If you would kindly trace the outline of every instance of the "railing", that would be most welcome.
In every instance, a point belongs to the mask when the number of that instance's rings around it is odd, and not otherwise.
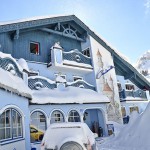
[[[56,81],[53,81],[44,77],[39,76],[35,76],[33,77],[29,77],[28,80],[28,85],[31,90],[39,90],[41,88],[47,88],[52,89],[57,88],[57,86]],[[88,83],[83,80],[76,80],[78,81],[71,82],[67,82],[65,86],[68,87],[68,86],[72,86],[82,88],[93,90],[95,90],[95,87],[92,85]]]
[[[19,76],[17,77],[23,78],[23,75],[18,66],[16,63],[17,62],[13,62],[15,61],[10,58],[4,57],[6,58],[0,58],[0,68],[1,68],[7,71],[12,72],[14,73],[12,74]]]
[[[119,92],[119,95],[121,99],[124,99],[128,97],[138,98],[147,99],[146,92],[142,90],[139,89],[135,91],[133,90],[131,91],[127,90],[123,90]]]
[[[87,64],[92,66],[91,58],[84,55],[80,52],[77,50],[73,50],[68,52],[63,52],[63,60],[74,61],[78,63],[80,63]]]
[[[67,83],[66,86],[71,86],[83,88],[88,89],[94,90],[95,92],[95,87],[92,85],[88,83],[83,80],[79,80],[69,83]]]
[[[50,80],[43,77],[37,76],[33,77],[29,77],[28,80],[28,85],[31,90],[37,90],[41,88],[46,88],[53,89],[57,87],[55,82]]]

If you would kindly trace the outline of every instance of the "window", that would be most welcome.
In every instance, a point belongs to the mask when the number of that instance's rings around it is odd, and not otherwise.
[[[43,136],[46,129],[46,119],[45,115],[41,112],[40,111],[36,111],[31,114],[31,119],[30,132],[31,142],[40,141],[43,139]]]
[[[1,142],[2,140],[15,139],[23,136],[22,127],[22,117],[15,109],[9,108],[11,109],[6,109],[0,116],[0,138]]]
[[[35,42],[30,42],[30,53],[34,54],[39,55],[39,43]]]
[[[74,81],[81,80],[83,80],[83,77],[76,76],[72,77],[74,78]]]
[[[126,115],[126,111],[125,107],[121,107],[122,117],[124,118]]]
[[[88,48],[82,51],[83,55],[88,56],[86,57],[90,57],[90,48]]]
[[[133,84],[127,83],[125,84],[126,90],[134,90],[135,89]]]
[[[64,118],[63,114],[59,111],[57,110],[53,112],[51,116],[51,123],[57,123],[64,122]]]
[[[133,111],[137,111],[139,114],[139,110],[138,106],[133,106],[135,107],[130,107],[130,115]]]
[[[73,111],[70,111],[69,115],[68,122],[80,122],[80,118],[79,113],[75,110],[71,110]]]
[[[117,83],[118,89],[120,91],[122,91],[122,88],[121,83]]]

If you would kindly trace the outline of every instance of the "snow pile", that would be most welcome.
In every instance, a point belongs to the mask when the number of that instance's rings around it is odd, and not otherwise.
[[[70,87],[60,88],[50,89],[46,88],[42,88],[38,90],[33,90],[32,99],[32,103],[42,104],[53,103],[87,103],[93,103],[106,102],[110,102],[108,98],[106,96],[96,92],[92,90],[80,88],[78,87],[74,87],[68,86]]]
[[[137,62],[136,66],[139,71],[150,81],[150,50],[149,50],[143,54],[139,59]]]
[[[22,58],[21,57],[18,61],[18,63],[21,67],[27,71],[29,71],[28,65],[26,61]]]
[[[150,129],[150,124],[149,126],[150,119],[149,115],[150,113],[150,102],[147,107],[143,113],[144,114],[138,115],[134,112],[131,117],[133,117],[132,118],[128,125],[122,130],[118,136],[112,139],[107,141],[103,144],[99,146],[101,149],[105,149],[107,148],[110,150],[145,150],[149,150],[150,148],[150,141],[149,143],[150,135],[149,133]]]
[[[2,69],[1,67],[0,69],[0,88],[6,89],[7,90],[18,94],[19,95],[30,98],[32,97],[31,95],[31,91],[25,83],[22,78],[20,78],[17,76],[15,76],[11,73]]]

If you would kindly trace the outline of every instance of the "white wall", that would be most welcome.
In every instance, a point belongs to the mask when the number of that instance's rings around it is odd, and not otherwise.
[[[22,115],[23,119],[23,138],[18,140],[20,140],[21,141],[17,141],[18,139],[12,141],[13,140],[8,141],[4,143],[5,142],[0,143],[1,147],[5,149],[3,150],[14,150],[12,149],[16,148],[16,150],[29,150],[30,148],[30,134],[29,125],[30,119],[29,114],[28,103],[28,99],[25,98],[9,92],[5,90],[0,89],[0,102],[1,100],[0,109],[0,114],[3,113],[4,110],[8,108],[13,108],[15,109]]]
[[[117,84],[117,80],[116,76],[115,69],[112,69],[102,77],[101,77],[98,79],[96,79],[96,76],[99,70],[98,62],[98,58],[97,53],[99,51],[101,53],[103,65],[103,69],[105,69],[109,66],[111,65],[114,66],[113,59],[110,52],[107,50],[94,39],[91,37],[90,36],[91,46],[93,62],[94,69],[96,82],[97,90],[98,92],[102,92],[103,90],[103,86],[105,81],[107,80],[108,83],[111,88],[113,89],[114,93],[113,99],[115,102],[114,106],[116,110],[115,111],[117,112],[116,116],[117,118],[113,121],[116,121],[122,123],[121,114],[120,100],[118,92]],[[110,76],[112,78],[113,82],[110,80]],[[115,119],[115,116],[114,117]]]

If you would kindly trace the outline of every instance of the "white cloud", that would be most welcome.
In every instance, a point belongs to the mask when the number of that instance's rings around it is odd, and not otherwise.
[[[146,0],[144,5],[145,7],[145,13],[148,14],[150,13],[150,0]]]

